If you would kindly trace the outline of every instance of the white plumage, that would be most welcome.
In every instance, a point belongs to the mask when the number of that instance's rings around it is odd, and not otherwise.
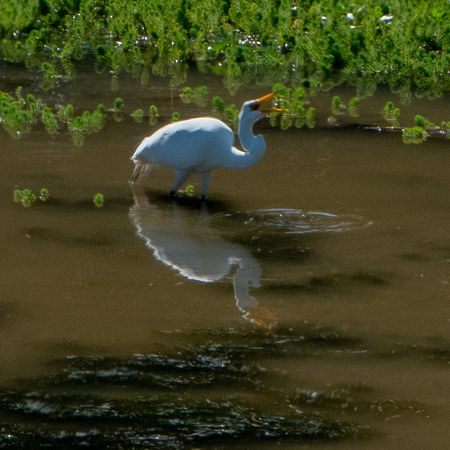
[[[130,182],[137,184],[150,169],[152,165],[162,165],[173,169],[176,178],[170,193],[173,196],[179,187],[193,174],[198,174],[202,176],[202,187],[201,191],[202,199],[206,196],[211,176],[211,171],[218,168],[237,169],[244,169],[255,164],[263,157],[266,147],[264,139],[261,135],[254,136],[252,129],[255,122],[264,117],[267,113],[282,110],[275,109],[264,111],[259,110],[260,105],[274,98],[277,92],[244,103],[239,114],[239,126],[238,133],[243,152],[233,146],[235,137],[233,131],[220,120],[205,117],[186,120],[164,126],[149,137],[144,138],[131,158],[136,165]]]

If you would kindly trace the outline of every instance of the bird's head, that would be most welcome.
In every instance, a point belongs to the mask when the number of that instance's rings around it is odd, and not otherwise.
[[[273,99],[278,93],[282,91],[282,88],[281,90],[267,94],[254,100],[251,100],[243,104],[240,114],[240,120],[245,118],[253,123],[269,114],[273,112],[280,112],[284,111],[283,109],[275,108],[264,110],[260,108],[263,104]]]

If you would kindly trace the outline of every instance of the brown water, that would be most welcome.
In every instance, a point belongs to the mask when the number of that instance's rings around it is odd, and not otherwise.
[[[264,383],[269,393],[242,394],[242,399],[264,406],[263,398],[280,399],[302,390],[312,396],[305,405],[292,401],[288,407],[295,414],[304,409],[317,410],[330,419],[355,422],[376,429],[376,436],[362,441],[343,441],[342,448],[447,448],[449,436],[450,223],[449,194],[450,141],[436,137],[418,146],[403,144],[400,134],[326,125],[332,92],[311,99],[318,111],[317,128],[282,131],[262,122],[256,128],[266,139],[268,151],[261,162],[246,171],[216,171],[213,175],[207,205],[185,197],[171,202],[166,195],[172,185],[172,174],[164,168],[151,173],[145,183],[146,192],[133,192],[128,183],[133,168],[129,158],[140,140],[157,128],[135,122],[127,115],[119,124],[109,119],[103,131],[87,137],[84,145],[76,148],[64,132],[51,137],[40,127],[16,141],[0,129],[0,201],[2,206],[0,312],[1,363],[0,378],[6,386],[16,379],[39,379],[59,370],[51,362],[74,356],[106,355],[121,358],[196,346],[201,333],[236,331],[239,345],[247,345],[245,333],[260,329],[276,338],[282,329],[314,329],[349,339],[342,344],[312,346],[303,352],[288,350],[276,357],[262,352],[251,360],[267,371]],[[125,113],[156,103],[161,117],[158,126],[168,122],[173,110],[185,118],[210,113],[209,108],[183,104],[167,79],[152,77],[147,87],[122,74],[119,94],[125,101]],[[75,81],[60,85],[54,92],[39,93],[49,103],[70,103],[92,110],[99,103],[110,104],[117,95],[109,90],[108,76],[79,73]],[[314,394],[338,385],[367,386],[372,402],[400,402],[398,408],[374,407],[369,410],[315,405]],[[244,100],[264,94],[267,89],[249,85],[230,98],[218,79],[192,72],[186,85],[208,85],[209,92],[239,106]],[[432,120],[448,120],[448,98],[431,102],[417,100],[401,110],[405,125],[417,112]],[[382,123],[379,112],[386,101],[396,97],[382,91],[364,102],[359,119],[339,119],[343,122]],[[26,208],[12,202],[13,189],[32,188],[36,193],[42,186],[50,190],[51,202]],[[216,386],[197,397],[241,399],[239,390]],[[38,82],[27,73],[16,71],[14,77],[21,80],[25,92],[39,92]],[[284,442],[284,448],[330,447],[330,443],[305,443],[294,439]],[[99,191],[105,195],[105,206],[97,210],[91,199]],[[0,88],[7,90],[12,73],[3,71]],[[127,385],[108,397],[127,397]],[[2,420],[23,420],[2,412]],[[353,91],[340,90],[344,98],[353,96]],[[198,193],[200,179],[192,180]]]

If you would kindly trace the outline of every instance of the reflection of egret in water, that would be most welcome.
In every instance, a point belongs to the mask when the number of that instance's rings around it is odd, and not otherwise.
[[[134,190],[134,204],[130,209],[130,218],[136,227],[138,236],[145,240],[147,247],[153,250],[156,259],[175,270],[188,279],[207,283],[218,282],[228,275],[232,274],[236,305],[246,318],[254,323],[267,327],[274,323],[273,316],[269,310],[258,305],[257,301],[249,292],[251,287],[258,288],[260,285],[261,269],[257,261],[248,250],[237,244],[226,242],[219,231],[209,227],[209,216],[204,205],[201,211],[195,210],[186,206],[175,200],[168,204],[166,200],[158,203],[157,200],[150,202],[149,198],[141,191]]]
[[[371,224],[359,218],[341,216],[318,212],[306,212],[290,209],[272,209],[244,212],[220,212],[209,216],[204,201],[200,210],[183,203],[182,199],[167,203],[167,199],[161,202],[156,197],[151,201],[143,191],[134,188],[134,204],[130,209],[130,218],[136,227],[138,236],[145,240],[147,247],[153,250],[155,258],[188,279],[207,283],[218,282],[229,276],[233,277],[234,295],[238,309],[243,313],[244,317],[254,323],[267,327],[275,323],[272,313],[266,308],[259,306],[257,300],[250,295],[250,288],[260,288],[262,271],[258,262],[248,248],[225,239],[243,241],[252,246],[251,237],[266,236],[273,246],[280,243],[279,236],[287,246],[281,248],[297,247],[296,235],[331,232],[342,232],[364,227]]]

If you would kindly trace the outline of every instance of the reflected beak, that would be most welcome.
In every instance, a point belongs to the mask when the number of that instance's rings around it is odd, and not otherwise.
[[[273,99],[276,95],[282,91],[284,90],[282,89],[272,93],[267,94],[255,100],[255,105],[254,110],[259,110],[260,106],[265,103]],[[260,110],[261,112],[265,113],[282,112],[286,110],[284,109],[277,108],[273,109],[265,110]]]

